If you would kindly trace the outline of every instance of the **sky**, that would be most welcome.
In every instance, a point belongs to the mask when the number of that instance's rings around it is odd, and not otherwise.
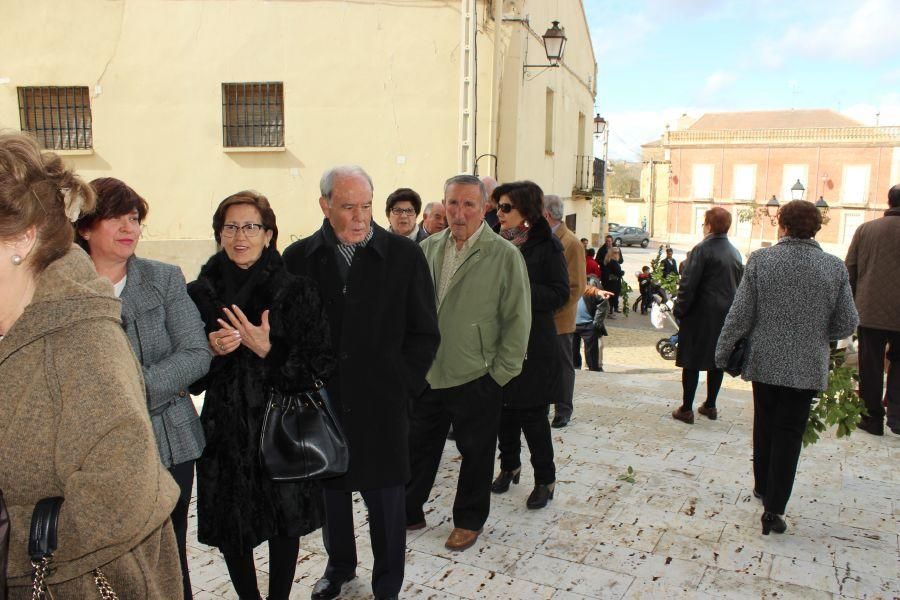
[[[596,110],[609,121],[609,158],[640,161],[640,145],[660,137],[667,122],[674,130],[682,113],[697,118],[705,112],[830,108],[869,125],[900,125],[900,44],[897,33],[900,22],[900,0],[583,0],[598,66]],[[599,157],[602,153],[598,143],[594,150]]]

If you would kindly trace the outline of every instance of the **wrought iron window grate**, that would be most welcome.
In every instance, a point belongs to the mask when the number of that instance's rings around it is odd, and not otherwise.
[[[39,87],[17,87],[21,130],[34,135],[43,147],[57,150],[92,149],[92,118],[88,86],[41,86]]]
[[[283,82],[248,82],[246,83],[222,83],[223,143],[224,147],[284,147],[284,119]]]

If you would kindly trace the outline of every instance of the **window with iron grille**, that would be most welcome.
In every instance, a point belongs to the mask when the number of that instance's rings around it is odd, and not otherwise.
[[[92,119],[88,87],[84,86],[44,86],[40,87],[17,87],[21,130],[33,134],[41,145],[48,149],[63,150],[92,149]]]
[[[246,83],[222,83],[223,137],[223,146],[228,147],[284,147],[284,123],[283,82],[248,82]]]

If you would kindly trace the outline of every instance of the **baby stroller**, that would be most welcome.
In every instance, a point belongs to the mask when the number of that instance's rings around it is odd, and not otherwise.
[[[672,314],[673,301],[669,300],[664,300],[662,295],[654,294],[650,314],[651,323],[658,329],[663,329],[666,319],[678,329],[678,324],[675,320]],[[678,332],[668,337],[661,338],[656,344],[656,348],[661,357],[666,360],[675,360],[678,346]]]

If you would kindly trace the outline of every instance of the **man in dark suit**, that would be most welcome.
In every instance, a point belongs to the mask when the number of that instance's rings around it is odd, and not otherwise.
[[[349,470],[344,476],[323,481],[326,521],[322,532],[329,559],[324,575],[314,586],[312,600],[337,598],[343,584],[354,578],[357,561],[352,512],[352,491],[359,491],[367,505],[374,562],[371,585],[377,599],[397,598],[403,582],[405,554],[405,485],[410,476],[408,438],[410,405],[425,389],[425,377],[437,350],[439,338],[433,285],[426,260],[416,243],[404,236],[392,235],[371,221],[373,189],[370,177],[360,166],[335,167],[322,175],[319,202],[325,218],[319,231],[293,244],[283,254],[288,271],[310,277],[318,283],[329,321],[334,348],[339,358],[337,372],[327,383],[327,390],[347,437],[350,454]]]
[[[665,259],[663,259],[663,270],[662,272],[664,278],[671,274],[678,274],[678,268],[676,260],[673,257],[673,249],[669,247],[670,248],[666,248],[666,254]]]

